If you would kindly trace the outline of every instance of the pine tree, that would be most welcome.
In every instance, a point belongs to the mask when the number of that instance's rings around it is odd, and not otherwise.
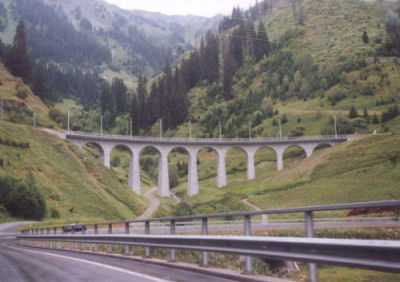
[[[268,56],[270,51],[270,46],[267,34],[264,25],[262,21],[259,22],[259,23],[257,35],[255,45],[255,56],[257,61],[261,60],[264,56]]]
[[[363,118],[368,122],[370,121],[370,116],[369,116],[367,108],[364,108]]]
[[[43,73],[41,67],[38,67],[34,74],[33,81],[32,92],[33,90],[34,94],[41,98],[43,101],[47,101],[51,100],[52,96],[50,91],[46,86],[44,82],[43,75]]]
[[[24,22],[20,21],[17,27],[16,32],[14,39],[12,48],[7,52],[5,59],[5,65],[10,71],[14,75],[22,78],[26,82],[30,82],[32,78],[32,67],[27,51],[26,38]]]
[[[369,39],[368,35],[366,31],[363,31],[362,39],[365,44],[368,44],[369,43]]]
[[[253,56],[255,55],[255,46],[256,34],[253,22],[249,22],[247,26],[247,54],[252,57]]]
[[[218,81],[219,79],[219,44],[218,37],[210,32],[209,31],[206,35],[206,43],[204,52],[204,56],[206,57],[202,58],[202,59],[204,63],[204,71],[205,77],[208,81],[209,84],[211,84]]]
[[[107,111],[111,113],[114,113],[114,100],[111,93],[109,84],[105,82],[105,83],[102,84],[101,89],[101,99],[100,97],[101,103],[101,110],[102,114],[103,114]]]
[[[136,94],[134,94],[132,95],[131,104],[130,115],[132,119],[132,126],[133,134],[135,135],[139,135],[140,126],[139,125],[139,112],[138,99]]]
[[[297,24],[300,25],[304,25],[304,15],[303,0],[298,0],[298,4],[299,8],[298,9],[297,20]]]
[[[125,85],[123,80],[118,78],[114,78],[112,82],[111,89],[113,96],[115,99],[115,107],[117,114],[121,114],[126,113],[128,109],[127,106],[127,89]]]
[[[244,39],[246,35],[245,27],[242,23],[235,31],[234,29],[230,42],[229,51],[232,58],[234,62],[236,69],[240,68],[243,64],[244,57],[243,50],[244,43]]]
[[[137,93],[138,97],[138,109],[137,107],[138,115],[137,120],[139,128],[143,129],[147,127],[147,111],[146,107],[147,103],[146,104],[147,90],[146,88],[147,80],[144,76],[140,75],[138,81]]]
[[[359,117],[359,116],[354,106],[352,106],[349,112],[349,118],[351,119]]]
[[[373,124],[379,124],[380,122],[378,117],[377,114],[374,114],[372,121]]]
[[[233,88],[232,87],[233,83],[233,79],[235,72],[235,65],[230,51],[228,50],[226,55],[222,56],[224,57],[223,68],[224,73],[223,82],[223,92],[225,100],[229,100],[234,98]]]

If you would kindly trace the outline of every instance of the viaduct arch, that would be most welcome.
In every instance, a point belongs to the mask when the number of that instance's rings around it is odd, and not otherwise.
[[[168,156],[171,151],[178,148],[181,148],[187,151],[189,157],[188,168],[188,195],[192,196],[199,193],[199,189],[197,163],[197,156],[199,151],[205,148],[209,148],[215,151],[217,155],[218,164],[217,173],[217,187],[220,188],[227,185],[226,167],[225,158],[228,151],[233,148],[238,148],[244,151],[247,157],[247,178],[250,180],[255,178],[255,163],[254,158],[257,151],[263,147],[267,147],[273,150],[276,154],[278,171],[283,169],[283,155],[287,148],[294,146],[298,146],[304,150],[307,158],[311,157],[315,149],[321,145],[325,145],[334,146],[339,143],[348,141],[349,136],[324,136],[292,138],[222,139],[189,139],[167,138],[135,137],[104,135],[74,132],[66,134],[66,138],[81,148],[88,144],[94,144],[99,147],[102,154],[103,165],[110,168],[110,155],[113,148],[120,146],[127,148],[131,154],[129,173],[129,185],[135,193],[141,194],[140,179],[140,167],[139,162],[140,152],[147,147],[153,147],[160,153],[159,162],[158,187],[160,196],[165,197],[170,197],[168,165]]]

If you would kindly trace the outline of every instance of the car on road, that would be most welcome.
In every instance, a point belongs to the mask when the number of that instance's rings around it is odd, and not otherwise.
[[[85,225],[79,224],[73,224],[65,226],[62,227],[63,233],[76,232],[82,232],[87,230],[87,227]]]

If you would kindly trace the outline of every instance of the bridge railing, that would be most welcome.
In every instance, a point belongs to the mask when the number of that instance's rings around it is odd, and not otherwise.
[[[66,134],[67,137],[92,138],[106,138],[120,140],[126,140],[153,141],[176,142],[223,142],[227,143],[232,142],[274,142],[297,141],[327,140],[347,140],[349,137],[349,135],[336,135],[314,136],[290,137],[284,137],[262,138],[186,138],[164,137],[154,137],[138,136],[116,135],[95,133],[81,132],[75,132],[71,131]]]
[[[382,201],[316,206],[258,211],[198,215],[175,217],[157,218],[141,220],[106,222],[87,224],[83,226],[90,227],[95,235],[88,235],[86,227],[78,234],[66,235],[63,231],[63,226],[54,226],[22,230],[19,239],[26,241],[46,241],[49,247],[48,242],[63,242],[101,244],[109,244],[108,252],[112,252],[113,245],[125,245],[125,251],[127,255],[130,245],[145,247],[145,257],[150,257],[150,248],[171,248],[171,261],[176,261],[175,249],[197,250],[202,252],[201,266],[208,266],[208,251],[235,253],[245,255],[245,273],[253,273],[251,256],[309,262],[309,272],[311,281],[317,281],[316,263],[324,263],[373,269],[385,271],[393,271],[400,272],[400,241],[363,241],[357,240],[315,239],[314,218],[314,212],[333,211],[355,209],[368,209],[392,212],[398,212],[400,208],[400,199],[392,201]],[[305,238],[279,238],[275,241],[269,237],[259,237],[252,236],[251,218],[255,216],[294,213],[304,213],[304,220]],[[225,236],[220,238],[216,236],[209,236],[209,224],[211,219],[225,218],[227,217],[234,218],[243,217],[243,236]],[[176,229],[180,222],[187,222],[201,219],[201,236],[176,236]],[[170,232],[170,236],[159,236],[151,235],[151,223],[167,222]],[[131,227],[138,224],[144,224],[144,235],[128,235],[132,231]],[[125,230],[125,235],[119,235],[113,234],[113,230],[122,226]],[[99,226],[108,226],[107,235],[99,233]],[[364,253],[373,252],[371,256],[363,262]],[[288,248],[286,253],[284,246],[289,244],[293,242],[293,248]],[[334,259],[327,258],[333,255],[334,250],[339,250]],[[358,258],[353,253],[361,254]],[[228,248],[234,242],[234,247]],[[381,247],[374,249],[373,245]],[[189,238],[186,242],[183,238]],[[392,266],[397,264],[397,268]]]

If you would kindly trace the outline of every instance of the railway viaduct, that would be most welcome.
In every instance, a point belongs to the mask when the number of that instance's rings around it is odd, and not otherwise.
[[[110,159],[111,151],[116,147],[124,147],[130,152],[129,185],[135,193],[141,194],[139,157],[142,150],[149,147],[156,149],[159,153],[159,162],[158,187],[160,196],[165,197],[170,197],[170,192],[168,166],[168,156],[171,151],[178,148],[182,148],[187,152],[189,157],[188,174],[188,195],[191,196],[198,194],[199,190],[197,163],[197,155],[200,150],[204,148],[210,148],[216,152],[218,161],[217,178],[217,184],[218,188],[226,186],[227,182],[225,160],[226,153],[233,148],[238,148],[244,151],[247,156],[247,178],[250,180],[255,178],[255,166],[254,157],[256,152],[260,149],[266,147],[271,149],[275,152],[277,160],[277,170],[283,170],[283,154],[289,147],[296,146],[302,148],[305,152],[307,158],[312,156],[315,149],[321,145],[326,145],[333,146],[339,143],[348,141],[348,136],[324,136],[287,138],[264,138],[242,139],[190,139],[142,137],[118,136],[101,134],[97,134],[74,132],[66,133],[66,138],[81,148],[89,144],[95,145],[100,149],[102,161],[105,167],[110,167]]]

